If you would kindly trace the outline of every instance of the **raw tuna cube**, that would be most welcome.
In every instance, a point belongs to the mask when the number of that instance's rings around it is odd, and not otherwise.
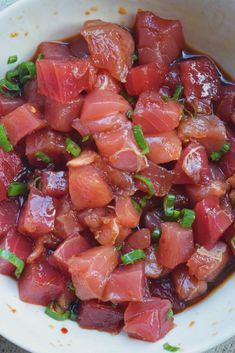
[[[115,247],[109,246],[99,246],[88,250],[75,257],[73,257],[68,261],[69,269],[70,274],[71,272],[72,279],[78,298],[82,300],[97,299],[102,299],[104,289],[106,285],[111,274],[116,267],[118,263],[118,253]]]
[[[97,74],[97,79],[95,83],[94,88],[102,90],[106,90],[110,91],[114,93],[118,93],[120,92],[122,87],[119,81],[112,77],[107,71],[103,70]]]
[[[54,228],[55,217],[56,213],[56,206],[57,204],[55,199],[49,196],[45,196],[42,192],[35,188],[32,188],[20,214],[18,230],[22,233],[30,236],[33,238],[37,238],[41,235],[52,232]]]
[[[95,329],[99,331],[104,331],[109,332],[114,334],[119,332],[123,326],[124,322],[124,318],[123,309],[118,307],[113,307],[111,304],[99,302],[95,300],[90,300],[88,301],[83,301],[79,313],[79,323],[80,327],[88,329]]]
[[[63,291],[66,284],[65,277],[53,267],[49,265],[47,261],[43,260],[26,265],[24,272],[19,281],[19,295],[21,300],[27,303],[36,304],[46,306],[52,301],[57,300]]]
[[[229,252],[228,248],[226,244],[222,242],[217,242],[211,250],[207,250],[203,247],[198,248],[188,261],[187,265],[189,269],[189,274],[196,277],[197,279],[208,282],[214,280],[220,273],[224,269],[228,262],[229,258]]]
[[[179,56],[184,44],[184,39],[183,35],[182,26],[180,22],[176,20],[169,20],[161,18],[155,15],[149,11],[141,11],[137,13],[136,18],[135,26],[136,44],[138,49],[139,63],[144,64],[152,62],[163,63],[169,64]]]
[[[154,246],[149,246],[145,251],[146,256],[145,263],[145,273],[146,277],[151,278],[159,278],[168,274],[169,271],[170,270],[164,267],[159,263],[158,254]]]
[[[45,121],[41,119],[41,115],[38,109],[33,104],[26,103],[5,116],[1,120],[5,128],[10,141],[15,146],[21,139],[35,131],[42,128],[46,125]]]
[[[137,211],[134,207],[131,201],[131,198],[127,196],[117,196],[116,199],[115,211],[117,216],[118,222],[124,226],[128,227],[129,228],[134,228],[138,226],[140,219],[140,212]]]
[[[125,29],[113,23],[106,22],[99,20],[93,20],[85,22],[82,28],[81,33],[87,42],[91,57],[96,67],[109,71],[112,76],[121,82],[125,82],[128,71],[132,64],[132,57],[134,50],[134,41],[132,35]]]
[[[151,235],[150,230],[146,228],[143,228],[139,230],[130,235],[127,240],[126,244],[132,249],[146,249],[150,246],[151,242]]]
[[[32,242],[24,236],[20,234],[13,230],[10,230],[5,237],[1,239],[0,244],[0,248],[8,250],[12,253],[18,256],[21,260],[25,261],[32,251]],[[0,259],[0,273],[8,275],[12,275],[16,269],[16,267],[9,262],[3,259]]]
[[[172,307],[170,301],[168,300],[155,297],[156,298],[151,298],[142,303],[129,303],[127,308],[124,314],[124,318],[125,324],[124,329],[128,334],[131,337],[147,341],[154,342],[165,336],[174,326],[173,322],[173,318],[168,319],[167,316]]]
[[[158,252],[158,258],[161,265],[170,269],[174,268],[179,264],[187,262],[194,250],[194,246],[193,235],[192,229],[183,228],[176,222],[165,222],[161,224],[161,235],[159,243]]]
[[[18,202],[14,200],[8,200],[4,201],[0,201],[0,238],[5,235],[11,230],[12,230],[16,229],[19,213],[19,209]]]
[[[45,96],[41,95],[38,91],[38,83],[37,79],[33,79],[35,80],[31,80],[26,83],[23,88],[23,95],[27,102],[32,104],[36,107],[43,113],[44,111],[45,100]]]
[[[50,172],[43,172],[41,181],[43,194],[56,197],[60,197],[66,195],[68,192],[68,186],[67,173],[62,171],[60,172],[54,172],[48,171]]]
[[[196,218],[194,224],[193,223],[194,240],[202,246],[209,250],[213,248],[217,241],[223,234],[228,227],[232,224],[233,220],[233,216],[230,209],[224,208],[220,206],[219,198],[215,196],[208,196],[201,201],[197,203],[194,209]]]
[[[225,232],[223,238],[225,242],[226,242],[233,254],[234,256],[235,254],[235,228],[233,223]]]
[[[219,101],[216,107],[216,115],[221,119],[225,121],[230,122],[231,120],[234,121],[235,103],[235,85],[231,85],[225,84],[227,85],[222,85],[221,91],[221,96]]]
[[[0,95],[0,116],[4,116],[10,113],[20,106],[24,104],[24,100],[22,98],[16,97],[6,97],[2,95]]]
[[[229,142],[231,147],[229,152],[225,153],[223,157],[221,158],[220,163],[219,162],[220,167],[226,176],[227,177],[228,177],[232,176],[235,172],[235,135],[233,131],[229,129],[227,129],[227,134]]]
[[[138,263],[131,265],[122,266],[114,270],[109,279],[105,288],[104,293],[102,299],[104,301],[110,301],[114,303],[127,302],[133,301],[140,302],[144,300],[145,275],[144,274],[144,262],[138,262]]]
[[[180,299],[181,299],[185,301],[190,301],[201,297],[207,290],[207,282],[205,281],[199,280],[195,277],[190,275],[188,269],[185,265],[181,265],[174,270],[172,274],[173,282],[177,293]]]
[[[90,247],[90,246],[85,238],[84,238],[79,234],[75,235],[77,236],[73,236],[67,239],[61,244],[59,246],[55,251],[49,258],[49,263],[67,274],[69,274],[68,267],[68,261],[72,256],[76,256],[82,252],[87,251]]]
[[[43,55],[43,59],[62,60],[71,59],[71,54],[69,49],[67,45],[61,42],[42,42],[38,47],[37,52]]]
[[[23,166],[21,160],[17,154],[13,152],[4,152],[2,148],[0,146],[0,201],[6,199],[7,195],[7,190],[9,185],[17,175],[23,168]]]
[[[144,133],[150,134],[167,132],[172,130],[178,127],[180,119],[182,112],[182,105],[175,101],[170,99],[166,102],[164,101],[158,92],[153,91],[151,92],[145,92],[140,95],[133,114],[133,124],[140,124]]]

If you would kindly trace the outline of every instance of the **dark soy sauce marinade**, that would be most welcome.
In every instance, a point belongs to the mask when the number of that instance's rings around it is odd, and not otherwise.
[[[152,295],[160,296],[163,298],[169,299],[172,303],[175,314],[184,310],[184,309],[197,303],[205,298],[220,287],[227,280],[235,273],[235,257],[231,257],[230,261],[226,267],[213,282],[208,283],[208,292],[195,300],[187,302],[179,299],[174,289],[173,283],[169,274],[159,279],[148,279],[149,288]],[[82,58],[89,56],[89,51],[86,42],[80,34],[78,34],[65,39],[57,41],[69,47],[75,57]],[[28,163],[25,157],[24,160],[25,169],[16,177],[17,181],[28,181],[35,178],[35,173],[40,175],[40,170],[28,165]],[[159,198],[152,198],[143,213],[140,223],[140,227],[146,226],[146,214],[155,210],[160,215],[161,211],[160,206],[163,202],[159,202]],[[182,51],[181,57],[174,62],[178,62],[190,59],[207,56],[206,54],[198,52],[186,45],[186,49]],[[223,85],[235,85],[235,83],[229,75],[215,63],[219,74],[220,80]],[[85,146],[83,143],[83,147],[95,149],[95,145],[89,141]],[[73,51],[73,43],[76,43],[79,42],[80,50]],[[39,52],[37,49],[32,59],[35,60],[38,56]],[[173,164],[169,162],[169,165],[163,165],[168,169],[172,169]],[[62,166],[57,166],[56,169],[61,170],[65,169],[65,165]],[[19,199],[19,204],[22,205],[23,201],[21,196]],[[234,130],[234,127],[231,123],[230,129]],[[187,202],[189,200],[181,200],[182,203]],[[46,168],[50,169],[50,165]],[[156,224],[157,227],[160,224]]]

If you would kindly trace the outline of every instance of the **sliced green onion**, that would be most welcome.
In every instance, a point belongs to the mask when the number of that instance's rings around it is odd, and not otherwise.
[[[13,197],[20,196],[25,194],[27,190],[27,184],[25,183],[17,182],[13,182],[9,185],[8,190],[8,195],[9,197]]]
[[[85,136],[84,136],[82,140],[82,142],[85,142],[89,140],[90,138],[90,134],[89,134]]]
[[[30,80],[36,78],[36,67],[35,63],[30,61],[25,61],[27,62],[22,62],[18,67],[19,75],[19,79],[22,84],[24,84]]]
[[[39,53],[36,60],[42,60],[44,56],[43,53]]]
[[[13,150],[13,146],[12,145],[9,141],[5,128],[3,124],[0,124],[0,146],[3,148],[4,152],[9,152]]]
[[[139,204],[141,208],[142,209],[146,207],[147,205],[148,200],[151,198],[149,195],[148,196],[144,196],[139,202]]]
[[[143,155],[144,154],[148,154],[149,152],[149,147],[147,142],[144,137],[142,129],[140,125],[133,125],[133,131],[136,142],[140,149],[141,149]]]
[[[36,189],[41,189],[41,176],[37,176],[32,182],[31,184],[32,186],[38,188]]]
[[[175,198],[176,198],[174,194],[169,194],[164,197],[163,206],[165,216],[170,217],[172,217],[174,214],[174,208]]]
[[[166,95],[162,95],[162,99],[165,103],[169,101],[170,97]]]
[[[140,180],[142,182],[147,186],[149,194],[150,197],[154,196],[155,192],[154,186],[153,185],[151,181],[151,180],[144,176],[140,174],[136,174],[135,173],[134,178]]]
[[[35,157],[39,160],[47,164],[49,164],[51,161],[52,163],[52,161],[51,157],[47,156],[44,152],[40,151],[36,151],[38,152],[35,152]]]
[[[230,242],[233,249],[235,250],[235,235],[231,238]]]
[[[180,213],[180,217],[179,222],[182,227],[187,228],[191,228],[193,223],[194,223],[195,219],[195,212],[193,210],[189,209],[182,209]]]
[[[68,138],[67,137],[65,142],[66,144],[66,151],[70,153],[72,155],[76,157],[80,155],[81,151],[81,149],[72,139]]]
[[[8,250],[0,248],[0,258],[1,258],[9,262],[16,267],[15,275],[18,280],[23,271],[25,266],[24,261],[21,260],[18,256],[13,253],[12,253]]]
[[[59,305],[54,302],[51,302],[48,307],[45,309],[45,313],[50,317],[58,321],[62,321],[67,320],[70,316],[70,311],[68,310],[64,311]]]
[[[174,93],[172,97],[172,99],[178,101],[181,97],[184,90],[184,87],[181,85],[176,85],[176,87]]]
[[[171,352],[176,352],[180,350],[180,347],[173,346],[167,343],[163,344],[164,351],[165,350]]]
[[[172,309],[170,309],[167,314],[167,320],[170,320],[173,316],[174,314]]]
[[[136,51],[135,51],[132,56],[133,62],[138,61],[138,55]]]
[[[71,292],[75,292],[75,289],[73,285],[72,281],[70,281],[67,283],[67,287]]]
[[[141,249],[136,249],[121,256],[121,261],[122,259],[123,264],[127,265],[129,264],[133,264],[138,261],[146,258],[145,252]]]
[[[115,246],[116,250],[119,251],[123,248],[123,244],[122,244]]]
[[[7,72],[5,78],[6,76],[6,80],[12,83],[16,83],[14,84],[18,83],[19,77],[19,73],[18,69],[13,69],[15,70],[10,70]]]
[[[143,211],[142,210],[142,208],[140,204],[133,199],[131,201],[134,208],[139,212]]]
[[[133,113],[133,109],[132,111],[131,109],[127,111],[126,114],[127,118],[130,119],[131,119]]]
[[[13,56],[9,56],[7,63],[7,64],[11,64],[16,62],[18,60],[17,55],[11,55]]]
[[[156,239],[160,238],[161,234],[161,230],[159,228],[155,228],[152,232],[152,236],[155,240]]]
[[[223,146],[219,151],[215,151],[211,153],[210,157],[212,161],[219,161],[224,154],[230,151],[231,147],[230,143],[226,141]]]
[[[5,79],[1,79],[0,82],[0,94],[1,94],[8,97],[12,97],[20,95],[20,90],[21,92],[19,85],[8,81]]]

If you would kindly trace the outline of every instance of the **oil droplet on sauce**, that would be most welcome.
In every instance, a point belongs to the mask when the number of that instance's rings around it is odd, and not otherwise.
[[[61,328],[61,333],[63,334],[67,334],[68,333],[68,329],[64,327]]]
[[[86,11],[85,14],[86,15],[88,15],[86,16],[90,15],[90,11]]]
[[[196,322],[194,320],[189,323],[189,327],[193,327],[194,326]]]
[[[98,11],[98,7],[97,6],[93,6],[89,9],[94,12]]]
[[[17,32],[12,32],[10,35],[11,38],[14,38],[19,36],[19,33]]]
[[[26,38],[29,34],[29,32],[27,30],[25,33],[24,31],[24,35]]]

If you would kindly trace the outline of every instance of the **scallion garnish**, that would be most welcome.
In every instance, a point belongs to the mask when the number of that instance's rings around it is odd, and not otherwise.
[[[173,316],[174,314],[172,309],[170,309],[167,314],[167,320],[170,320]]]
[[[172,99],[178,101],[181,97],[184,90],[184,87],[181,85],[176,85],[176,87],[172,97]]]
[[[156,239],[160,238],[161,234],[161,230],[159,228],[155,228],[152,232],[152,238]]]
[[[12,97],[20,95],[21,90],[20,89],[19,85],[11,82],[5,79],[1,79],[0,82],[0,94],[1,94],[8,97]]]
[[[35,63],[30,61],[25,61],[27,62],[22,62],[22,63],[18,65],[19,79],[21,84],[24,84],[30,80],[36,78],[36,67]]]
[[[8,59],[7,64],[11,64],[16,62],[18,60],[17,55],[11,55],[13,56],[9,56]]]
[[[132,111],[131,109],[127,111],[126,114],[127,118],[130,119],[131,119],[133,113],[133,109]]]
[[[193,210],[189,209],[182,209],[180,213],[179,221],[180,225],[184,228],[191,228],[193,223],[195,220],[195,212]]]
[[[78,317],[79,308],[80,304],[80,300],[78,299],[76,300],[70,304],[69,308],[70,316],[69,315],[70,320],[75,321],[77,321]]]
[[[67,287],[71,292],[75,292],[75,289],[73,285],[72,281],[70,281],[67,283]]]
[[[235,250],[235,235],[231,238],[230,242],[233,249]]]
[[[10,252],[9,250],[0,248],[0,258],[1,258],[9,262],[16,267],[15,274],[15,275],[18,280],[23,271],[25,266],[24,261],[23,261],[16,255],[15,254]]]
[[[138,202],[133,199],[131,201],[134,208],[139,212],[143,211],[142,210],[142,207],[141,206]]]
[[[129,264],[133,264],[138,261],[146,258],[145,252],[141,249],[136,249],[121,256],[121,261],[122,259],[123,264],[127,265]]]
[[[116,250],[119,251],[123,248],[123,244],[122,244],[115,246]]]
[[[4,152],[9,152],[13,150],[13,146],[12,145],[9,141],[5,128],[3,124],[0,124],[0,146],[3,148]]]
[[[133,62],[139,61],[138,60],[138,55],[136,51],[135,51],[132,56]]]
[[[41,189],[41,176],[37,176],[32,182],[31,184],[32,186],[37,188],[40,189]]]
[[[148,154],[149,152],[149,147],[147,142],[144,137],[142,129],[140,125],[133,125],[133,131],[135,139],[137,144],[141,150],[143,155]]]
[[[64,311],[59,305],[54,302],[51,302],[48,307],[45,309],[45,313],[50,317],[58,321],[62,321],[67,320],[70,316],[70,311],[68,310]]]
[[[85,136],[84,136],[82,140],[82,142],[85,142],[89,140],[90,138],[90,134],[89,134]]]
[[[42,60],[44,56],[43,53],[39,53],[36,60]]]
[[[70,153],[72,155],[76,157],[78,157],[79,156],[81,152],[81,148],[71,139],[70,138],[66,138],[65,142],[66,144],[66,151]]]
[[[5,75],[6,80],[12,83],[17,84],[19,80],[19,73],[17,69],[13,70],[11,70],[7,71],[6,76]]]
[[[175,198],[176,198],[174,194],[169,194],[165,196],[163,201],[163,205],[164,213],[166,217],[172,217],[174,214],[174,208]]]
[[[8,195],[9,197],[13,197],[20,196],[25,194],[27,190],[27,184],[25,183],[17,182],[13,182],[9,185],[8,190]]]
[[[176,352],[180,350],[180,348],[175,346],[173,346],[167,343],[163,344],[164,351],[165,350],[171,352]]]
[[[165,103],[169,101],[170,97],[166,95],[162,95],[162,99]]]
[[[224,154],[230,151],[231,147],[230,143],[226,141],[223,146],[219,151],[212,152],[210,156],[211,160],[214,161],[219,161]]]
[[[154,196],[155,192],[154,186],[153,185],[150,179],[140,174],[135,174],[134,177],[135,179],[139,180],[145,184],[147,186],[149,195],[150,197]]]
[[[36,151],[35,154],[34,154],[37,159],[47,164],[50,164],[48,163],[52,162],[52,158],[45,154],[44,152],[40,151]]]

